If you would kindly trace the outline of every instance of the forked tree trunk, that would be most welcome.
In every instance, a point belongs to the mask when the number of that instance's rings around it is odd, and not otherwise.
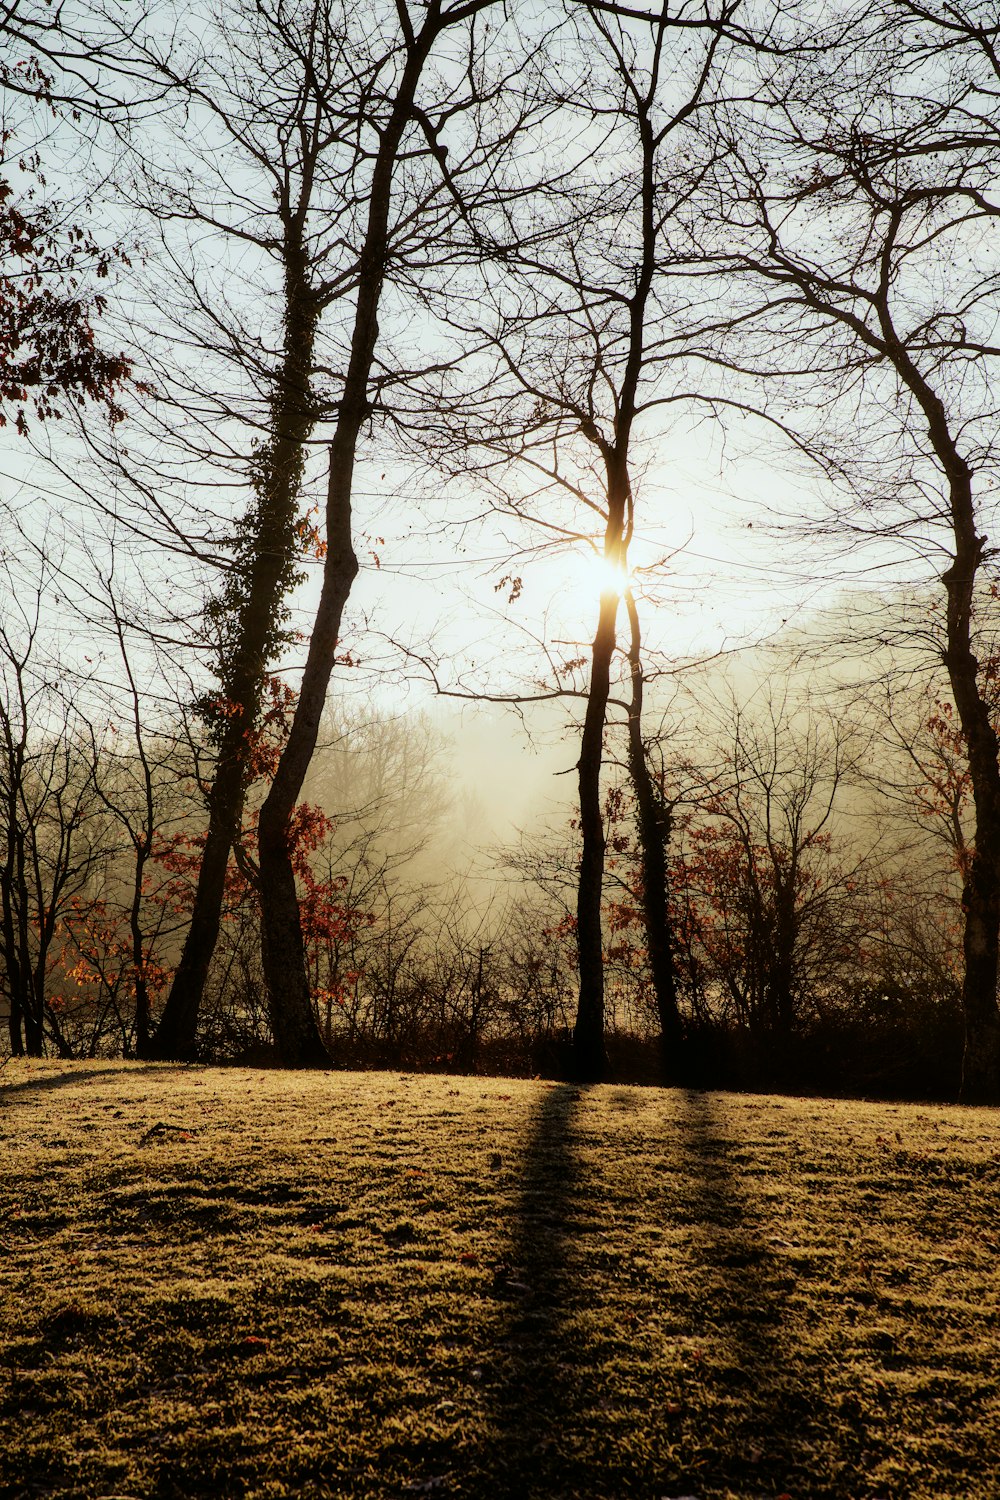
[[[393,174],[403,132],[412,115],[415,93],[425,61],[441,25],[441,0],[430,0],[419,35],[407,34],[407,54],[388,121],[382,131],[372,176],[365,238],[359,259],[358,291],[350,353],[331,450],[326,515],[327,546],[322,591],[291,728],[258,823],[261,879],[262,954],[272,1030],[280,1059],[288,1067],[321,1067],[329,1061],[314,1012],[308,982],[292,854],[293,816],[317,740],[343,614],[358,567],[352,543],[352,486],[358,438],[369,413],[369,385],[378,329],[377,316],[385,271]]]
[[[597,629],[592,647],[591,678],[579,762],[579,803],[583,847],[578,887],[577,932],[580,990],[573,1051],[574,1071],[579,1081],[596,1081],[605,1072],[603,951],[601,913],[605,851],[604,827],[600,799],[600,778],[611,666],[617,643],[618,592],[602,592]],[[581,429],[598,448],[605,464],[607,512],[603,559],[624,574],[633,527],[633,499],[629,474],[629,446],[644,358],[645,316],[656,270],[656,180],[657,140],[651,123],[654,82],[645,97],[634,96],[641,153],[641,256],[635,267],[634,289],[629,299],[627,353],[616,398],[613,442],[602,440],[589,413],[582,413]],[[657,52],[666,22],[665,10],[658,29]]]
[[[209,824],[198,875],[189,928],[167,1001],[154,1035],[137,1038],[140,1057],[187,1060],[194,1056],[200,1006],[219,933],[230,851],[241,831],[253,737],[259,718],[268,665],[275,649],[276,628],[297,546],[295,535],[304,447],[313,426],[314,412],[310,389],[318,305],[309,283],[309,268],[302,240],[303,223],[300,216],[286,225],[285,348],[283,365],[272,406],[272,439],[257,486],[246,595],[239,603],[234,642],[222,672],[223,716],[215,775],[209,798]]]
[[[262,954],[271,1028],[280,1063],[288,1068],[326,1067],[330,1061],[314,1013],[307,971],[291,845],[293,815],[316,744],[345,605],[359,568],[351,539],[351,492],[358,425],[348,430],[342,416],[331,454],[328,505],[327,551],[323,584],[292,727],[268,794],[261,809],[258,828]]]

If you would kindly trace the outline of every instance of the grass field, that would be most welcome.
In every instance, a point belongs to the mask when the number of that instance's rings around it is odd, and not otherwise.
[[[994,1112],[387,1074],[296,1075],[157,1066],[13,1062],[0,1078],[0,1242],[3,1246],[0,1495],[23,1497],[452,1496],[584,1500],[592,1496],[975,1500],[1000,1495],[1000,1380],[998,1371],[1000,1118]]]

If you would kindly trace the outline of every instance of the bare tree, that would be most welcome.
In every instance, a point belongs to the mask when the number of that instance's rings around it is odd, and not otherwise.
[[[809,704],[795,711],[787,696],[769,696],[760,702],[726,704],[718,731],[719,760],[701,775],[707,791],[685,819],[683,846],[676,855],[678,897],[686,906],[685,924],[701,953],[702,982],[716,986],[740,1025],[772,1038],[776,1046],[787,1043],[855,963],[866,930],[863,893],[869,879],[870,851],[846,836],[839,815],[860,747],[850,728],[823,721]]]
[[[196,781],[193,757],[187,756],[184,732],[168,716],[163,702],[156,703],[152,690],[155,678],[148,650],[139,664],[125,607],[116,594],[113,575],[97,581],[106,615],[103,622],[88,622],[110,636],[120,680],[113,679],[102,695],[109,710],[101,736],[91,727],[95,793],[105,811],[116,846],[114,860],[104,872],[102,904],[111,912],[112,960],[105,972],[93,947],[81,956],[91,963],[114,1004],[124,1052],[144,1057],[148,1051],[155,1009],[167,980],[179,923],[167,894],[170,873],[158,862],[175,828],[193,816],[193,796],[184,789]]]
[[[604,1067],[604,989],[601,903],[606,840],[600,796],[605,739],[614,693],[621,599],[627,598],[629,637],[625,718],[648,865],[650,945],[664,1035],[675,1062],[680,1033],[662,901],[664,824],[642,745],[643,672],[637,590],[628,584],[642,456],[671,409],[724,409],[727,400],[699,370],[700,325],[715,313],[684,277],[699,261],[691,205],[704,164],[696,152],[694,123],[721,85],[732,7],[705,5],[646,13],[609,5],[577,14],[574,59],[584,75],[572,83],[556,71],[549,82],[561,105],[566,140],[587,146],[583,161],[536,195],[522,223],[517,214],[480,230],[497,273],[483,290],[476,330],[491,351],[477,392],[465,388],[445,410],[437,433],[442,450],[458,449],[454,464],[493,484],[498,509],[531,523],[550,544],[590,544],[603,562],[596,630],[586,654],[588,677],[577,767],[581,848],[576,916],[580,995],[573,1043],[580,1078],[600,1078]]]
[[[323,566],[322,598],[274,791],[261,814],[265,949],[273,1029],[287,1061],[322,1063],[326,1056],[309,1008],[295,927],[289,829],[315,737],[343,609],[357,565],[351,542],[350,501],[359,442],[411,376],[413,308],[419,319],[424,280],[448,276],[450,225],[464,214],[472,192],[487,192],[524,116],[513,80],[532,48],[511,19],[482,24],[497,0],[473,0],[416,11],[396,0],[359,12],[335,0],[290,3],[230,7],[223,20],[189,34],[163,25],[162,7],[152,7],[117,33],[114,66],[161,90],[165,111],[137,169],[137,195],[162,228],[163,250],[154,264],[181,297],[151,297],[169,316],[171,345],[156,365],[159,400],[140,444],[99,454],[131,503],[106,502],[119,526],[156,539],[198,569],[225,570],[204,620],[213,677],[201,699],[218,761],[209,796],[209,831],[191,928],[163,1016],[146,1048],[150,1055],[190,1056],[218,921],[227,865],[238,832],[268,674],[288,663],[287,603],[304,549]],[[328,502],[314,525],[306,500],[310,452],[329,456]],[[278,337],[260,328],[259,301],[238,289],[247,272],[280,305]],[[242,521],[198,509],[199,496],[214,502],[234,489],[251,497]],[[189,118],[212,148],[197,162],[181,143]],[[379,317],[401,338],[399,354],[376,352]],[[415,357],[419,369],[451,357],[423,347]],[[161,147],[170,118],[177,126],[171,153]],[[165,343],[151,320],[149,344]],[[530,21],[532,38],[546,24]]]
[[[4,855],[0,871],[0,946],[8,1004],[11,1047],[14,1054],[41,1055],[48,1037],[63,1056],[71,1054],[60,1016],[61,1000],[49,991],[49,970],[59,942],[59,924],[76,898],[83,894],[107,858],[106,835],[94,789],[94,767],[85,724],[73,710],[60,686],[58,665],[42,658],[41,618],[47,597],[44,577],[27,597],[22,590],[12,618],[0,624],[0,837]],[[8,565],[5,571],[8,584],[14,582]]]
[[[490,177],[503,142],[478,136],[473,119],[509,83],[506,77],[484,85],[482,44],[475,21],[494,7],[495,0],[462,0],[450,5],[433,0],[417,15],[399,0],[395,12],[397,30],[391,42],[392,86],[377,91],[381,108],[366,182],[363,223],[358,241],[352,317],[340,367],[334,431],[330,441],[322,586],[290,732],[260,814],[259,843],[263,894],[262,921],[264,963],[275,1028],[286,1064],[301,1066],[320,1063],[326,1058],[312,1016],[289,841],[292,817],[315,748],[345,607],[359,566],[352,535],[352,501],[355,467],[363,431],[400,376],[379,368],[376,356],[383,291],[397,269],[419,287],[418,267],[441,257],[442,235],[449,219],[467,211],[465,182]],[[473,116],[471,143],[453,163],[445,137],[463,117]],[[436,48],[458,37],[460,68],[429,67]],[[397,169],[405,156],[411,195],[407,204]],[[368,130],[376,121],[367,111],[357,122]]]
[[[864,18],[822,58],[777,70],[761,110],[738,113],[730,122],[725,160],[734,170],[720,179],[719,212],[746,251],[729,263],[774,291],[776,314],[768,354],[758,349],[759,365],[797,371],[800,400],[803,376],[838,415],[864,431],[865,454],[852,451],[835,433],[813,429],[808,440],[842,473],[848,468],[861,499],[839,518],[855,535],[903,544],[929,561],[941,555],[946,617],[941,651],[966,748],[975,808],[974,846],[965,884],[965,1055],[961,1098],[971,1103],[1000,1099],[1000,1015],[997,998],[1000,915],[1000,763],[976,639],[983,606],[991,475],[996,472],[996,403],[990,387],[998,278],[994,226],[1000,208],[994,191],[1000,150],[996,121],[996,26],[975,3],[937,8],[905,4]]]
[[[345,96],[355,99],[360,58],[347,55],[338,7],[317,0],[301,9],[264,5],[227,16],[225,28],[214,39],[222,54],[207,53],[185,68],[147,43],[144,61],[187,105],[205,115],[229,148],[225,160],[229,173],[243,169],[262,191],[245,214],[235,193],[221,203],[211,184],[158,183],[149,170],[151,210],[164,221],[180,220],[256,251],[275,266],[281,283],[280,350],[242,343],[223,306],[209,308],[208,329],[267,396],[259,436],[244,462],[251,500],[236,533],[221,594],[210,607],[217,686],[207,692],[201,706],[217,756],[208,799],[208,827],[187,937],[160,1022],[142,1050],[151,1057],[186,1057],[193,1053],[201,999],[216,943],[230,854],[242,828],[243,811],[270,673],[288,642],[286,602],[302,548],[301,495],[308,440],[321,409],[314,388],[317,329],[324,311],[352,284],[355,266],[330,264],[342,224],[324,231],[321,220],[344,173],[350,174],[357,123]]]

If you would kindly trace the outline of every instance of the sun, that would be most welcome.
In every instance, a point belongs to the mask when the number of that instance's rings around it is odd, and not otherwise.
[[[580,588],[590,596],[609,594],[621,597],[630,585],[631,577],[629,569],[619,560],[615,560],[595,551],[579,556],[580,570]]]

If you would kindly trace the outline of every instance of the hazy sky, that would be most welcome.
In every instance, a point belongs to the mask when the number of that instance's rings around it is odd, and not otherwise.
[[[434,659],[444,685],[499,694],[544,692],[553,686],[552,665],[584,655],[595,627],[597,586],[583,547],[538,555],[530,528],[486,514],[488,501],[469,483],[444,486],[379,454],[375,443],[357,470],[354,534],[362,568],[348,607],[343,643],[361,666],[336,670],[333,697],[373,697],[393,710],[426,707],[434,701],[428,674],[416,658]],[[638,489],[638,529],[632,552],[648,662],[657,670],[750,647],[828,605],[847,584],[886,589],[895,579],[890,570],[870,579],[865,551],[838,565],[820,540],[794,541],[774,528],[782,514],[800,516],[819,507],[822,484],[761,425],[734,417],[723,424],[686,415],[647,444]],[[51,584],[46,625],[60,651],[80,666],[105,652],[113,676],[112,645],[67,606],[68,599],[94,614],[85,594],[94,570],[110,571],[106,503],[128,516],[134,493],[114,475],[84,466],[69,423],[50,423],[33,431],[38,456],[8,427],[0,431],[0,470],[7,478],[7,495],[34,538],[62,557],[67,576]],[[481,821],[491,838],[570,796],[576,753],[571,734],[559,738],[557,721],[571,726],[580,709],[571,702],[557,709],[525,706],[525,721],[538,747],[532,751],[512,710],[459,711],[454,705],[434,709],[455,740],[454,773],[465,797],[489,788]],[[166,312],[166,260],[150,225],[131,219],[121,193],[94,198],[96,219],[146,236],[148,260],[114,277],[107,333],[139,342],[139,353],[170,357],[184,342],[147,349],[142,334]],[[170,614],[194,618],[218,581],[147,545],[136,545],[119,526],[114,585],[121,596],[160,612],[164,638],[170,638]],[[263,273],[245,247],[205,235],[198,250],[207,257],[206,286],[226,297],[234,319],[264,321]],[[224,515],[243,508],[245,494],[226,491],[226,476],[181,467],[171,488],[150,490],[168,512],[189,480],[192,495]],[[294,602],[294,623],[306,634],[311,623],[320,568],[314,563]],[[138,415],[121,425],[118,441],[136,457],[157,442]],[[50,191],[66,190],[80,143],[62,153],[68,170],[59,176],[61,142],[56,140]],[[310,485],[310,502],[323,499],[322,457]],[[170,150],[186,147],[186,119]],[[583,686],[583,670],[562,680]]]

